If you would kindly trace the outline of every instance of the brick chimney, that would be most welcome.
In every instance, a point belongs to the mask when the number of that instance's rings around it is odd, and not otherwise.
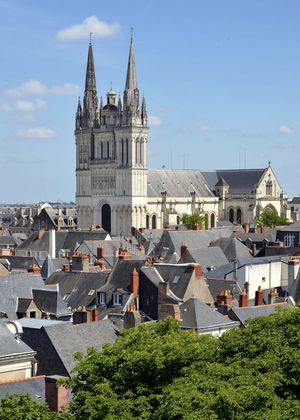
[[[181,259],[185,253],[186,252],[188,248],[186,243],[184,242],[182,242],[180,252]]]
[[[264,304],[263,300],[264,298],[264,294],[263,290],[260,285],[255,293],[255,306],[260,306]]]
[[[217,297],[217,303],[218,311],[224,315],[227,315],[230,308],[231,308],[232,304],[232,296],[230,292],[230,290],[223,290],[225,291],[221,291],[219,295]]]
[[[127,309],[124,315],[124,324],[123,324],[125,329],[134,328],[140,325],[141,323],[141,316],[139,312],[139,311],[136,310],[136,308],[135,304],[131,304],[127,306]]]
[[[127,249],[120,247],[119,249],[118,258],[121,259],[126,260],[130,260],[131,258],[131,257]]]
[[[75,253],[72,257],[72,271],[78,271],[89,272],[89,255],[87,254],[83,254]]]
[[[202,230],[202,225],[198,223],[195,223],[193,229],[194,230],[198,231],[201,230]]]
[[[266,226],[262,225],[258,228],[260,229],[260,234],[264,234],[263,235],[266,233],[265,227]]]
[[[134,268],[131,274],[131,288],[133,295],[134,303],[136,303],[138,297],[139,291],[139,274],[136,269],[137,268]]]
[[[192,265],[194,269],[194,273],[197,278],[200,278],[204,276],[204,275],[201,265],[197,263],[193,264]]]
[[[70,272],[70,265],[68,264],[63,264],[63,266],[62,271],[65,272]]]
[[[69,390],[63,385],[58,385],[57,380],[63,378],[55,375],[53,376],[49,376],[45,378],[45,400],[48,406],[50,411],[56,412],[60,411],[64,407],[68,407],[70,399],[69,398]]]
[[[36,274],[40,274],[41,272],[41,268],[36,264],[31,264],[28,268],[28,273]]]
[[[246,223],[245,226],[245,232],[247,235],[250,231],[250,223]]]
[[[246,289],[243,289],[242,294],[239,295],[239,307],[247,307],[248,305],[248,295]]]
[[[167,300],[167,295],[169,291],[169,284],[166,282],[161,282],[160,284],[159,282],[158,293],[158,303],[161,304],[165,303],[166,298]]]
[[[268,304],[274,304],[279,295],[278,294],[275,290],[276,289],[271,289],[269,293],[268,294]]]
[[[252,244],[252,253],[253,257],[256,257],[257,251],[256,244]]]
[[[3,248],[1,249],[0,250],[0,256],[11,256],[12,254],[12,252],[10,248]]]
[[[73,323],[74,325],[78,324],[87,323],[98,321],[99,317],[99,314],[98,309],[87,310],[86,307],[83,307],[82,310],[79,310],[73,313]]]
[[[104,249],[101,245],[101,247],[98,247],[97,250],[97,259],[100,259],[104,257]]]

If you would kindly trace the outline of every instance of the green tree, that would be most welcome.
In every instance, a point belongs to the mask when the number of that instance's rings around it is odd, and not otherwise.
[[[288,224],[288,219],[284,217],[279,216],[276,210],[270,211],[272,210],[264,210],[264,212],[254,220],[257,225],[262,225],[270,227],[273,226],[284,225]]]
[[[124,331],[114,345],[106,345],[101,353],[90,349],[86,355],[76,354],[78,364],[67,384],[73,392],[71,411],[76,419],[185,419],[201,419],[246,420],[263,419],[288,420],[300,418],[300,308],[296,309],[285,309],[269,316],[250,320],[245,329],[235,329],[228,332],[219,339],[206,335],[198,335],[194,332],[182,331],[174,320],[169,319],[153,324],[145,324],[136,329]]]
[[[182,218],[181,219],[182,223],[188,228],[186,229],[194,229],[197,224],[201,226],[201,228],[205,228],[205,217],[195,213],[195,214],[188,215],[190,214],[183,214]]]
[[[44,402],[40,402],[32,399],[29,394],[22,394],[12,393],[0,399],[0,420],[6,420],[10,419],[19,420],[56,420],[71,419],[70,415],[66,412],[57,413],[48,411],[48,407]]]

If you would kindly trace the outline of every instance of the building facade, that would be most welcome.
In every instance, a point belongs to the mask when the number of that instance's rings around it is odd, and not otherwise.
[[[277,210],[280,215],[287,215],[287,198],[284,194],[271,167],[256,170],[233,170],[202,172],[198,170],[148,169],[147,165],[148,125],[147,111],[145,97],[141,99],[138,87],[133,47],[133,41],[131,37],[125,87],[122,98],[111,89],[107,92],[105,105],[101,96],[99,107],[96,85],[96,80],[92,44],[89,44],[85,86],[83,102],[79,98],[76,116],[75,136],[76,142],[76,202],[79,228],[88,228],[92,225],[99,225],[114,235],[129,235],[133,228],[160,228],[178,224],[183,214],[199,213],[205,217],[206,228],[214,227],[219,218],[241,223],[250,222],[266,208]]]

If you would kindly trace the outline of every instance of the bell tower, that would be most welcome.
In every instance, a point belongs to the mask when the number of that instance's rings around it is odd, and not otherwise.
[[[147,198],[147,153],[148,131],[146,102],[144,97],[140,100],[134,55],[133,39],[131,36],[125,87],[123,94],[123,101],[112,88],[107,92],[105,106],[101,97],[99,110],[98,102],[92,45],[89,46],[85,88],[83,108],[80,99],[77,107],[75,132],[77,156],[76,174],[77,178],[76,193],[76,199],[78,215],[78,227],[87,228],[93,225],[99,225],[114,235],[130,235],[132,227],[138,228],[146,226]]]

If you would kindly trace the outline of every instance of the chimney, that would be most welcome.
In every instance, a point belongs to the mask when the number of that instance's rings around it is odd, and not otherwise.
[[[250,223],[246,223],[245,226],[245,232],[247,235],[250,231]]]
[[[139,289],[139,274],[136,269],[137,268],[134,268],[131,274],[131,290],[133,294],[134,303],[136,303],[137,297],[138,299]]]
[[[252,253],[253,257],[256,257],[257,252],[256,245],[254,242],[252,245]]]
[[[274,304],[279,295],[278,294],[275,290],[276,289],[271,289],[269,293],[268,294],[268,304]]]
[[[99,259],[103,258],[104,254],[104,250],[102,246],[100,247],[98,247],[97,250],[97,259]]]
[[[198,231],[201,230],[202,230],[202,225],[198,223],[195,223],[193,229],[194,230]]]
[[[69,391],[64,385],[60,385],[57,383],[59,379],[63,378],[55,375],[51,376],[45,378],[45,400],[48,406],[50,411],[59,412],[63,407],[67,407],[69,404]]]
[[[218,311],[224,315],[227,315],[230,308],[231,308],[232,304],[232,296],[229,290],[224,290],[226,291],[221,291],[219,295],[217,297],[217,303]]]
[[[199,278],[199,277],[203,277],[204,275],[202,268],[200,264],[194,263],[196,264],[192,264],[193,268],[194,268],[194,272],[195,276]]]
[[[186,252],[188,248],[186,242],[182,242],[180,252],[181,259],[185,253]]]
[[[263,288],[262,290],[260,285],[255,293],[255,306],[260,306],[264,304],[263,300],[264,298]]]
[[[145,248],[143,244],[141,244],[139,248],[140,252],[144,254],[145,254]]]
[[[127,309],[124,315],[124,329],[134,328],[139,326],[141,323],[141,316],[139,312],[138,310],[137,312],[135,305],[133,304],[131,304],[127,306]]]
[[[266,232],[265,227],[266,226],[262,225],[258,228],[260,228],[260,234],[263,234],[263,236]]]
[[[248,305],[248,295],[246,289],[243,289],[242,294],[239,295],[239,307],[247,307]]]
[[[166,298],[169,291],[169,284],[166,282],[161,282],[160,284],[159,282],[158,293],[158,303],[161,304],[165,303]]]
[[[0,256],[11,256],[12,254],[12,252],[10,248],[3,248],[1,249],[0,250]]]
[[[299,273],[299,259],[290,259],[288,262],[288,294],[294,297],[295,286],[297,283],[296,281],[298,277]]]
[[[41,268],[36,264],[31,264],[28,268],[28,273],[39,274],[41,273]]]
[[[70,265],[68,264],[64,264],[62,270],[64,272],[70,272]]]
[[[131,257],[127,249],[120,247],[119,249],[118,258],[121,259],[126,260],[130,260],[131,258]]]
[[[89,272],[89,255],[87,254],[74,254],[72,257],[72,271],[77,272],[75,271]]]
[[[56,258],[56,233],[54,229],[51,229],[49,232],[49,254],[52,260]]]

